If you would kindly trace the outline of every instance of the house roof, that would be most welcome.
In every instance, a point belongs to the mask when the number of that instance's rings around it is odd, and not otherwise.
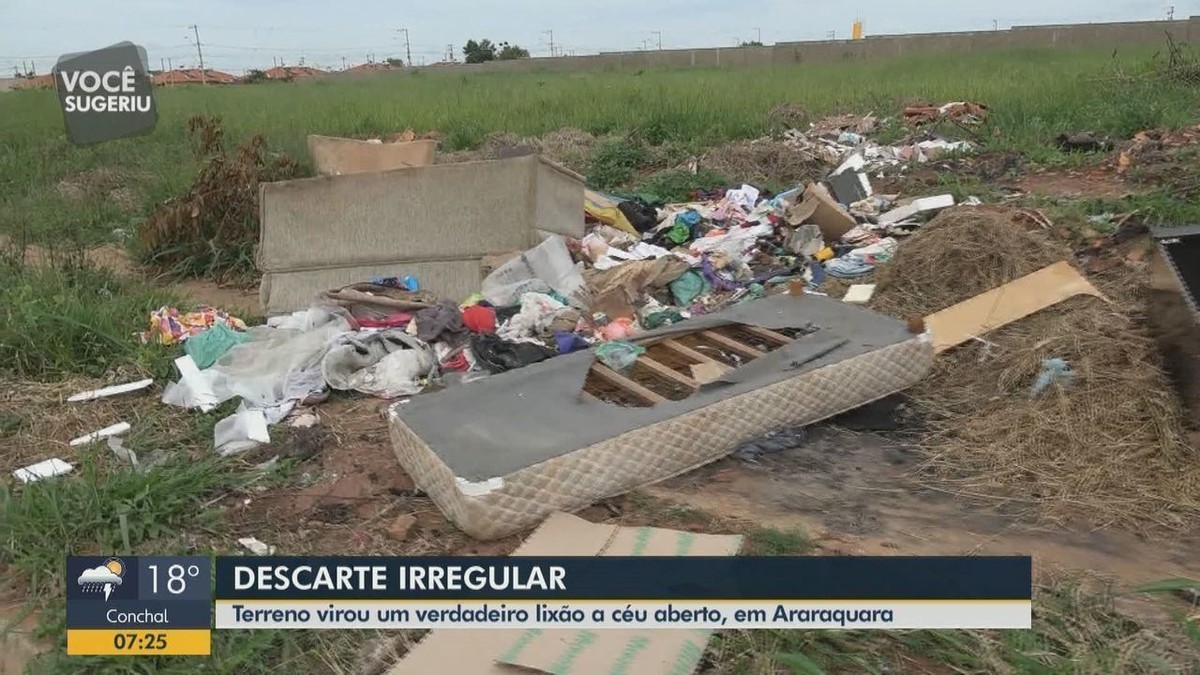
[[[277,66],[264,71],[265,76],[269,79],[297,79],[324,74],[325,71],[306,66]]]
[[[344,72],[357,72],[380,71],[394,70],[399,68],[386,62],[369,62],[350,67]]]
[[[28,78],[21,78],[13,85],[12,89],[42,89],[55,88],[54,78],[52,74],[46,74]]]
[[[221,84],[233,84],[239,81],[237,77],[228,73],[207,68],[203,72],[199,69],[176,69],[174,70],[158,72],[153,75],[153,81],[155,85],[198,84],[204,83]]]

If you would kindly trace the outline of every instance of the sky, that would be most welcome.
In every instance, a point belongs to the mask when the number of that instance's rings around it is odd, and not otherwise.
[[[545,0],[438,0],[422,3],[375,0],[331,2],[327,0],[104,0],[0,0],[0,77],[11,76],[16,69],[32,67],[40,74],[48,72],[60,55],[131,41],[146,48],[151,67],[197,67],[197,33],[206,66],[240,75],[248,69],[266,69],[279,62],[332,69],[390,57],[405,59],[405,28],[414,64],[444,61],[449,45],[460,61],[462,45],[470,38],[518,44],[537,56],[559,55],[649,49],[726,46],[755,39],[766,43],[849,37],[853,21],[862,19],[866,35],[1004,29],[1014,25],[1104,22],[1165,19],[1173,5],[1176,20],[1200,14],[1200,0],[1008,0],[1001,2],[926,0],[860,0],[815,2],[810,0]]]

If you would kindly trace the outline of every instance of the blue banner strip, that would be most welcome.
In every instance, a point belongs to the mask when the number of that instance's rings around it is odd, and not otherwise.
[[[504,600],[509,599],[728,600],[1030,600],[1032,585],[1031,557],[647,557],[445,557],[423,558],[377,557],[239,557],[216,558],[216,599],[427,599]]]

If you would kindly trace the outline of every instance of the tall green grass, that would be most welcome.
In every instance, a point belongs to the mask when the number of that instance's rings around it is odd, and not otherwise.
[[[385,134],[408,127],[441,132],[445,150],[470,148],[498,130],[533,136],[570,125],[598,135],[635,130],[649,143],[677,142],[702,147],[733,139],[757,136],[770,130],[769,112],[780,103],[800,104],[812,115],[851,111],[896,115],[908,100],[977,100],[990,104],[992,116],[984,141],[997,148],[1021,150],[1047,160],[1057,155],[1048,143],[1057,133],[1086,130],[1124,136],[1142,128],[1179,125],[1194,119],[1200,105],[1194,89],[1148,80],[1111,78],[1112,51],[1029,50],[934,57],[924,56],[825,65],[760,68],[568,73],[400,73],[350,81],[336,79],[244,86],[161,89],[157,93],[161,119],[153,135],[77,149],[66,141],[57,101],[52,92],[14,92],[0,95],[0,233],[40,240],[95,240],[145,214],[156,202],[184,191],[195,171],[184,129],[186,117],[199,113],[222,116],[230,142],[263,132],[271,148],[305,159],[305,136],[310,133],[341,135]],[[102,168],[119,171],[140,196],[140,210],[131,214],[116,211],[102,193],[84,204],[60,193],[58,182]],[[1125,72],[1136,72],[1149,59],[1150,50],[1136,50],[1119,57]]]

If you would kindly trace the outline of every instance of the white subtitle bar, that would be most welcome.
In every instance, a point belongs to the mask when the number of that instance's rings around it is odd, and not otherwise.
[[[457,601],[353,600],[331,601],[297,600],[216,600],[216,629],[521,629],[633,628],[652,629],[708,628],[723,629],[1030,629],[1033,609],[1029,600],[977,601],[939,600],[886,601],[762,601],[688,600],[666,601]]]

